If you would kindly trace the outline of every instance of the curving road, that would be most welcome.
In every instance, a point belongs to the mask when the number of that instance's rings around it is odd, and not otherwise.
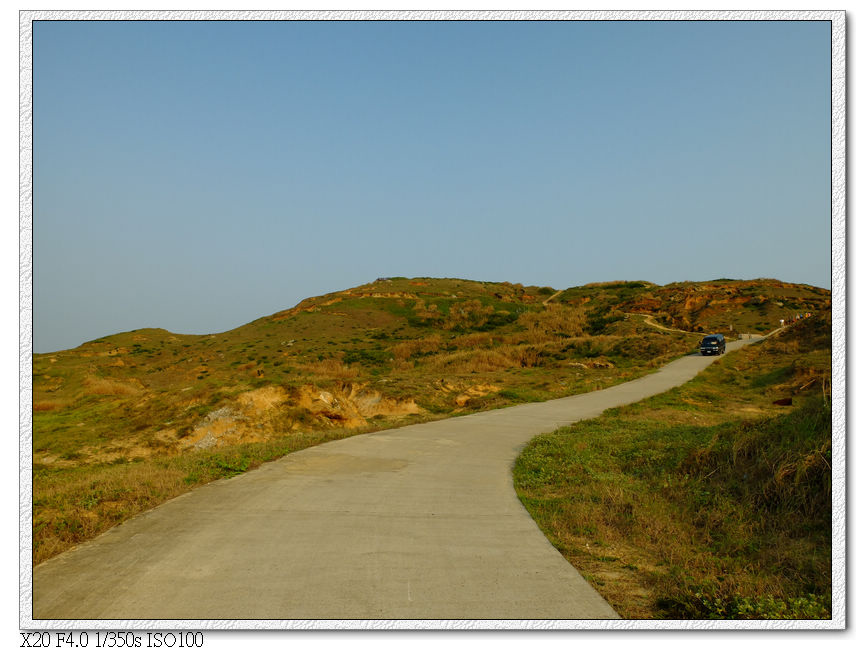
[[[514,494],[511,469],[522,446],[536,435],[581,419],[595,417],[608,408],[639,400],[685,382],[717,358],[692,355],[674,361],[656,373],[602,391],[357,436],[297,452],[238,477],[209,484],[117,526],[96,539],[37,566],[33,572],[33,624],[41,628],[40,619],[199,619],[617,619],[617,614],[548,542]],[[760,339],[729,343],[728,351]]]

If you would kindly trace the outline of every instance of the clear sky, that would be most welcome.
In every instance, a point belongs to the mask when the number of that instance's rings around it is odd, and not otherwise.
[[[606,280],[676,281],[766,277],[830,287],[830,22],[38,22],[34,31],[34,351],[43,352],[73,347],[100,336],[142,327],[161,327],[180,333],[217,333],[294,305],[302,299],[392,275],[452,277],[564,287]]]

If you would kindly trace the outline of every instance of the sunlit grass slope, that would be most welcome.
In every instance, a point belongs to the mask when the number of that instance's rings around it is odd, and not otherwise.
[[[326,440],[382,428],[598,389],[642,375],[695,347],[706,324],[680,327],[693,333],[662,330],[647,323],[642,315],[654,314],[650,298],[663,289],[647,283],[620,283],[574,288],[558,294],[553,288],[453,279],[385,278],[353,288],[305,300],[296,306],[223,333],[185,336],[160,329],[142,329],[100,338],[71,350],[33,356],[34,547],[37,562],[202,482],[244,470],[288,452]],[[792,304],[812,293],[810,288],[767,281],[764,292]],[[714,296],[720,284],[691,284],[668,295],[670,303],[696,292]]]
[[[779,335],[725,356],[695,379],[667,393],[535,439],[525,449],[515,465],[515,486],[522,501],[551,541],[625,618],[824,618],[830,616],[831,562],[831,421],[829,409],[831,336],[828,315],[802,320]],[[790,406],[774,404],[789,399]]]

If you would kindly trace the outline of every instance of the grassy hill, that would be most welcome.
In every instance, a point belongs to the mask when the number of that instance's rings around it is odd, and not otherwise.
[[[701,332],[766,333],[778,327],[782,318],[789,322],[798,314],[824,312],[831,308],[830,294],[827,290],[807,285],[798,285],[769,279],[745,280],[720,279],[707,282],[683,282],[660,286],[645,282],[615,282],[586,285],[565,290],[558,298],[562,303],[573,305],[585,305],[590,322],[596,328],[603,325],[611,312],[631,312],[652,314],[657,321],[669,327]]]
[[[625,618],[827,618],[831,616],[831,360],[831,327],[827,313],[801,321],[766,340],[728,354],[685,385],[639,403],[610,410],[600,417],[533,439],[516,462],[515,486],[521,499],[548,538]]]
[[[34,556],[38,562],[130,516],[203,482],[242,471],[279,455],[330,439],[386,427],[598,389],[637,377],[695,348],[703,330],[763,331],[795,310],[828,310],[828,291],[773,281],[682,283],[660,287],[647,283],[613,283],[575,287],[559,293],[551,288],[453,279],[385,278],[344,291],[308,299],[293,307],[221,334],[181,335],[158,329],[142,329],[96,339],[71,350],[33,356]],[[664,330],[646,321],[648,315],[671,329]]]

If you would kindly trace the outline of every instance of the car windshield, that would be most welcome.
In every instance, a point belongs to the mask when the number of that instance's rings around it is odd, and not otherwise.
[[[703,345],[717,345],[720,343],[719,342],[716,338],[712,337],[706,337],[702,342]]]

